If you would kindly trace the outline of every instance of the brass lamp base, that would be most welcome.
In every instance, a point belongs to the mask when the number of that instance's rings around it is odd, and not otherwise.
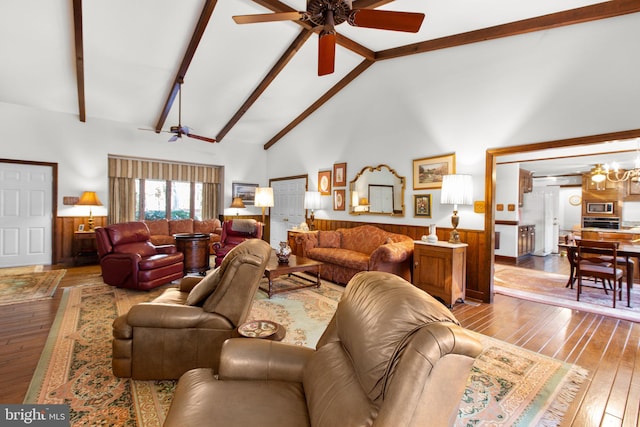
[[[456,243],[461,243],[461,242],[458,230],[457,232],[457,227],[459,223],[459,218],[457,215],[458,211],[454,210],[451,218],[451,222],[453,227],[453,229],[450,234],[450,238],[448,242],[451,243],[458,244]]]
[[[312,231],[316,230],[315,229],[314,223],[315,217],[313,210],[312,210],[310,214],[309,230]]]

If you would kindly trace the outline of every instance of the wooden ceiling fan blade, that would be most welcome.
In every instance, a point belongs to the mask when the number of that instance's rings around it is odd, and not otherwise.
[[[202,136],[194,134],[188,133],[190,134],[186,134],[188,137],[204,141],[212,143],[216,143],[217,142],[215,139]]]
[[[349,24],[353,26],[380,29],[415,33],[419,31],[425,16],[423,13],[403,12],[368,9],[356,9],[351,12],[348,21]]]
[[[335,55],[336,37],[334,33],[330,33],[328,34],[321,34],[319,38],[318,63],[318,75],[321,76],[333,73],[335,64]]]
[[[296,12],[286,12],[263,14],[245,15],[241,15],[233,16],[233,20],[238,24],[258,23],[265,22],[270,22],[290,20],[298,20],[302,18],[303,14],[304,13],[295,11]]]

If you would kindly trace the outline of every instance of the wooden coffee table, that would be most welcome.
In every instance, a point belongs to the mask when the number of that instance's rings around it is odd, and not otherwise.
[[[299,256],[290,255],[288,264],[280,264],[273,250],[271,256],[265,271],[264,275],[268,280],[268,289],[259,288],[268,294],[269,299],[274,294],[310,287],[320,287],[321,282],[320,277],[320,269],[323,263],[318,261]],[[294,276],[299,279],[309,282],[308,284],[288,286],[277,290],[273,289],[273,280],[285,274]],[[305,272],[315,274],[315,280],[309,278],[301,275],[293,274],[300,272]]]

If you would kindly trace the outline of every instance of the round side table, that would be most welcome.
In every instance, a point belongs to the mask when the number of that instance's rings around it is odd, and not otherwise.
[[[210,268],[209,257],[209,246],[210,238],[208,234],[200,233],[182,233],[174,235],[177,251],[184,253],[184,274],[197,273],[204,276]]]

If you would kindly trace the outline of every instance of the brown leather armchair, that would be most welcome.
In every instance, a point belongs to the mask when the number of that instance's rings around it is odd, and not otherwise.
[[[113,286],[141,290],[148,290],[162,285],[183,277],[183,254],[177,251],[175,245],[155,245],[151,243],[149,230],[144,222],[127,222],[96,229],[96,236],[97,248],[104,282]]]
[[[220,352],[223,342],[234,335],[237,327],[246,320],[271,253],[270,244],[258,239],[251,239],[237,246],[227,255],[219,268],[209,272],[205,278],[186,276],[178,287],[168,289],[153,302],[134,305],[128,313],[117,318],[113,324],[113,358],[112,365],[114,376],[145,380],[154,379],[176,379],[192,368],[207,367],[217,372]]]
[[[238,338],[227,340],[223,346],[218,376],[210,369],[191,370],[180,377],[164,427],[207,426],[238,427],[242,426],[285,427],[315,426],[434,427],[453,425],[471,367],[481,348],[480,343],[463,329],[454,317],[441,303],[396,275],[384,272],[360,272],[350,280],[333,318],[314,349],[257,339]]]
[[[246,240],[254,238],[261,239],[263,234],[263,224],[253,219],[242,219],[238,219],[225,221],[222,226],[222,231],[219,242],[215,242],[213,246],[216,256],[214,265],[219,266],[224,258],[231,249]]]

